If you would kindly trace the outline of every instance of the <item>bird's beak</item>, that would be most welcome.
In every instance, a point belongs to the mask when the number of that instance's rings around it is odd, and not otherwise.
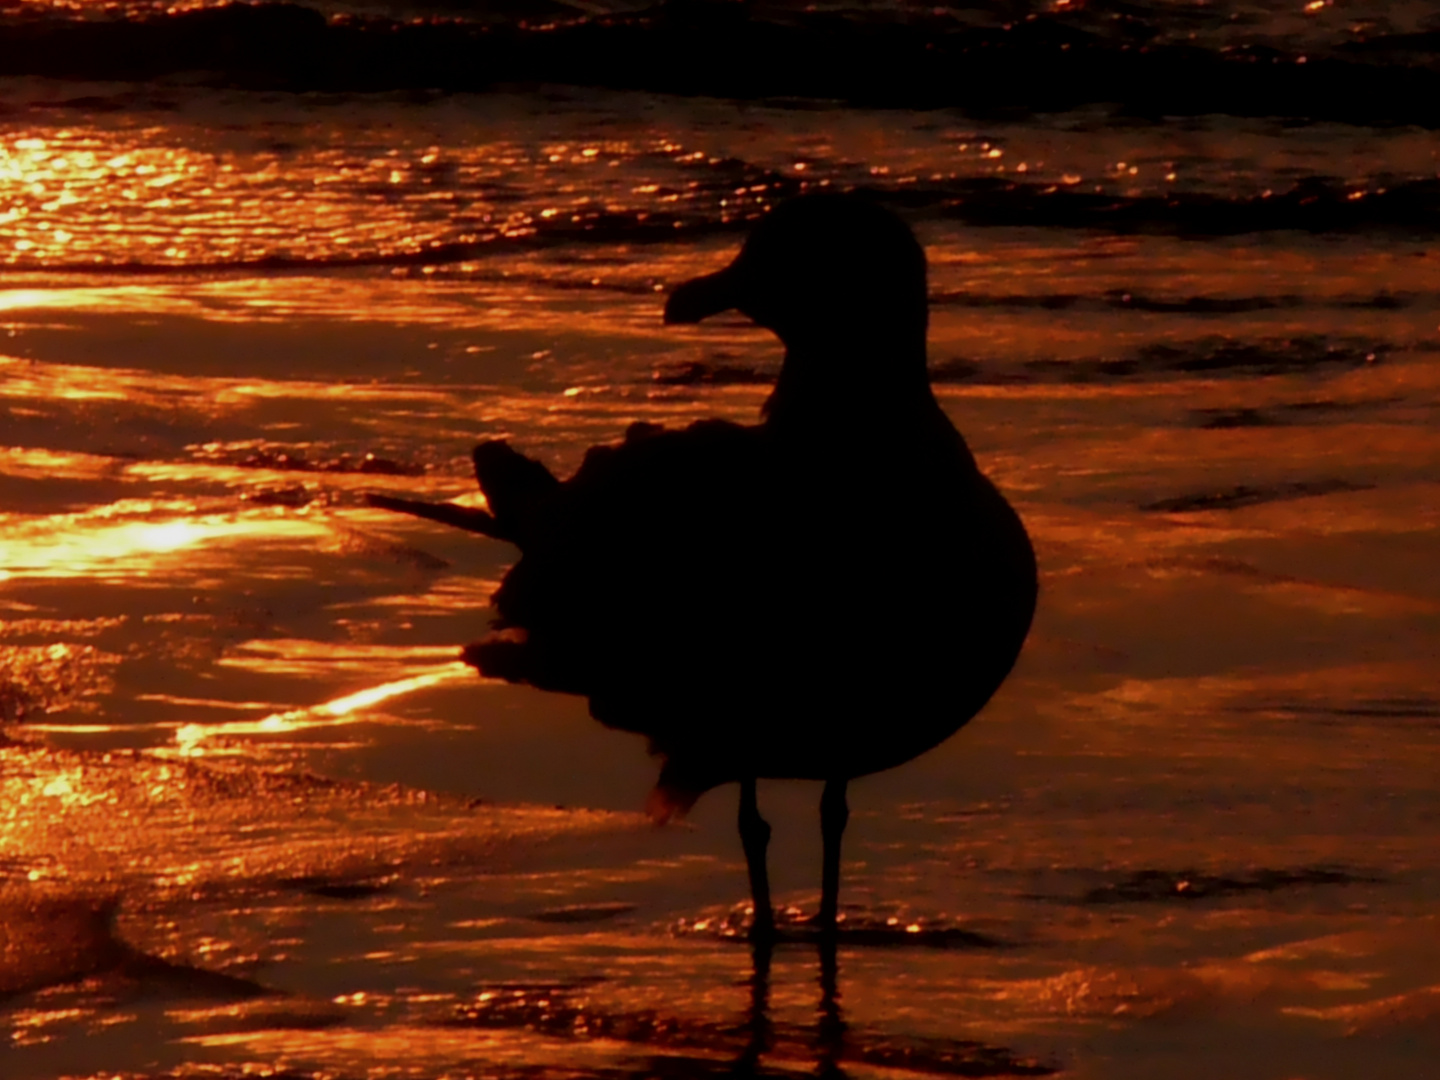
[[[733,265],[724,270],[687,281],[676,287],[670,295],[665,306],[664,319],[665,324],[694,324],[712,315],[738,307],[742,303],[739,275]]]

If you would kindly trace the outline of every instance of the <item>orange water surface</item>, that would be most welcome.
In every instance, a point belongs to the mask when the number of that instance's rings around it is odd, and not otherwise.
[[[722,262],[786,178],[819,187],[1024,174],[1059,187],[1250,194],[1322,165],[1358,187],[1436,168],[1433,136],[1203,120],[1186,129],[1040,120],[987,126],[959,117],[544,92],[433,100],[288,98],[159,88],[97,113],[49,110],[44,84],[14,82],[0,128],[0,797],[0,1070],[9,1076],[600,1077],[751,1075],[1331,1078],[1431,1076],[1440,1039],[1440,256],[1406,234],[1246,234],[1211,239],[966,224],[936,212],[912,215],[931,258],[931,355],[941,401],[1033,534],[1042,570],[1041,609],[1016,673],[973,725],[922,760],[853,785],[837,971],[803,941],[779,945],[766,972],[739,940],[746,886],[728,788],[707,795],[687,824],[655,830],[637,813],[655,773],[639,741],[590,722],[580,701],[482,679],[456,658],[488,625],[488,596],[516,554],[511,547],[366,507],[371,490],[479,505],[466,455],[477,438],[503,437],[562,473],[634,421],[754,420],[780,362],[776,342],[735,316],[692,329],[660,325],[665,289]],[[817,788],[778,783],[762,789],[779,897],[797,920],[818,896]],[[859,591],[885,567],[858,565],[833,588]]]

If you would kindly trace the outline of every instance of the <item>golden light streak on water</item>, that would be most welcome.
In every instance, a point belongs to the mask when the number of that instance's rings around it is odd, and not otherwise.
[[[0,476],[24,477],[30,479],[87,479],[101,476],[116,469],[118,460],[108,456],[25,447],[0,447]]]
[[[10,289],[0,291],[0,312],[35,309],[56,306],[74,306],[72,299],[63,294],[74,290]]]
[[[157,520],[112,520],[129,512],[138,515],[157,509],[138,499],[129,505],[114,504],[92,513],[48,517],[0,519],[0,564],[11,578],[55,578],[141,576],[151,572],[174,572],[174,565],[161,557],[223,541],[274,539],[309,540],[332,535],[332,528],[321,518],[267,510],[236,514],[216,514],[193,517],[168,517]]]
[[[182,726],[175,732],[175,741],[182,755],[193,756],[204,754],[204,740],[220,736],[273,735],[352,722],[363,711],[384,701],[443,683],[467,675],[474,675],[473,669],[463,662],[455,661],[420,673],[355,692],[312,707],[271,714],[258,720],[241,720],[210,724],[190,723]]]
[[[369,402],[409,401],[443,403],[452,401],[456,392],[450,388],[396,384],[379,380],[359,385],[306,379],[262,380],[187,375],[179,376],[141,370],[64,364],[35,364],[19,358],[0,356],[0,398],[45,398],[72,401],[118,401],[160,407],[172,406],[177,396],[193,397],[193,404],[211,413],[250,407],[263,400],[292,399]],[[163,468],[165,463],[149,463],[150,467]]]
[[[458,654],[459,646],[449,644],[436,646],[425,645],[413,646],[369,645],[350,642],[333,642],[298,639],[263,639],[243,642],[218,662],[219,666],[235,670],[314,677],[336,672],[352,672],[374,677],[387,669],[408,672],[417,662],[453,659]]]
[[[50,723],[26,723],[18,726],[25,731],[40,734],[79,734],[112,735],[123,732],[157,730],[161,730],[178,727],[175,723],[161,723],[145,724],[127,723],[105,724],[67,723],[62,724]]]

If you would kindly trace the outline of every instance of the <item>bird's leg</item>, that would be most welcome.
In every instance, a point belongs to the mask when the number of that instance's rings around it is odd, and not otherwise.
[[[833,933],[837,923],[841,843],[849,815],[846,797],[847,779],[835,779],[826,782],[820,806],[823,851],[822,888],[820,907],[816,922],[822,933]]]
[[[773,936],[774,921],[770,898],[766,854],[771,832],[769,824],[760,816],[756,799],[756,779],[750,778],[741,781],[738,827],[746,859],[754,909],[751,937],[760,940]]]

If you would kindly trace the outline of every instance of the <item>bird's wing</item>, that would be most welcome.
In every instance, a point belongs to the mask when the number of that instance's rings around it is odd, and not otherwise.
[[[500,626],[523,632],[524,645],[496,642],[493,660],[509,648],[503,674],[556,690],[604,696],[607,687],[678,684],[744,630],[763,601],[770,558],[760,531],[775,521],[761,430],[707,420],[680,431],[636,428],[621,445],[593,448],[578,471],[539,507],[521,544],[523,554],[494,597]],[[473,657],[486,669],[483,649]]]

